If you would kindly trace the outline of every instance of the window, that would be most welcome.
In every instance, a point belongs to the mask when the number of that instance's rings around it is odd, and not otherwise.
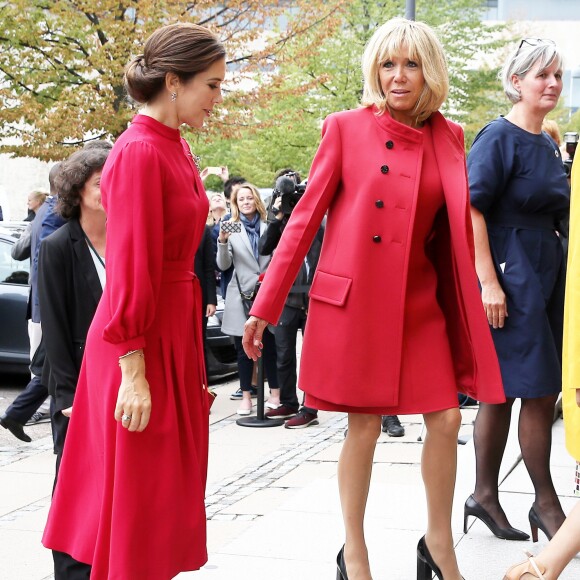
[[[14,284],[27,285],[29,282],[29,260],[19,261],[14,260],[11,256],[12,243],[4,240],[0,240],[0,283],[7,284]]]

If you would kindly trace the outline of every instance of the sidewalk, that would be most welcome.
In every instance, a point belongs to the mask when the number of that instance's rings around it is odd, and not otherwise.
[[[301,430],[290,430],[280,427],[256,430],[235,425],[237,402],[229,400],[229,393],[237,388],[237,382],[220,385],[211,416],[210,459],[207,499],[209,563],[199,572],[179,574],[178,579],[221,580],[332,580],[336,577],[335,556],[344,541],[336,478],[336,466],[347,421],[343,414],[320,413],[320,425]],[[421,443],[416,441],[421,429],[421,416],[402,417],[407,435],[395,440],[382,433],[377,448],[366,522],[371,563],[375,580],[412,580],[416,579],[415,547],[426,526],[426,510],[420,470]],[[54,465],[50,439],[41,426],[26,429],[36,439],[30,444],[22,444],[14,439],[0,441],[0,578],[8,580],[47,580],[53,577],[51,554],[39,544],[49,504]],[[472,439],[459,448],[459,467],[453,523],[461,572],[467,580],[500,580],[509,565],[523,560],[523,548],[536,552],[547,541],[540,531],[540,543],[497,541],[481,522],[470,520],[468,533],[463,535],[463,503],[473,488],[475,470]],[[503,505],[513,525],[529,532],[527,514],[533,500],[531,484],[520,459],[514,423],[505,457],[501,488]],[[553,476],[567,513],[577,500],[572,496],[574,463],[564,449],[562,420],[554,425]],[[476,409],[464,409],[461,434],[470,437]],[[580,579],[580,559],[575,559],[560,579],[567,580]]]

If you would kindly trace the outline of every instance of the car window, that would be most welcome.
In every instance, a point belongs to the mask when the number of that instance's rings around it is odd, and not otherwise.
[[[5,284],[18,284],[27,285],[29,280],[29,260],[19,261],[14,260],[11,256],[11,252],[12,244],[4,240],[0,240],[0,283]]]

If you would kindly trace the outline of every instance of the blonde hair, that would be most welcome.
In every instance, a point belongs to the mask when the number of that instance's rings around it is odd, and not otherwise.
[[[259,214],[262,221],[266,221],[267,216],[267,212],[258,190],[254,185],[244,181],[236,190],[232,191],[231,198],[230,197],[232,221],[240,221],[240,213],[237,201],[238,192],[243,188],[249,189],[252,192],[256,206],[256,209]]]
[[[365,106],[376,105],[381,115],[388,109],[387,100],[380,83],[379,70],[385,61],[400,54],[405,49],[408,53],[410,58],[421,65],[425,83],[423,90],[415,106],[416,123],[420,123],[440,108],[448,93],[449,87],[448,71],[442,46],[433,30],[427,24],[400,18],[393,18],[377,29],[367,44],[362,59],[362,68],[364,79],[363,94],[361,104]]]
[[[542,122],[542,130],[546,132],[556,142],[559,147],[562,142],[562,140],[558,125],[556,121],[547,119]]]

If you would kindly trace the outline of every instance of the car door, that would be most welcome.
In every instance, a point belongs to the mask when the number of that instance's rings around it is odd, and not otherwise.
[[[29,277],[29,260],[17,261],[11,257],[11,248],[14,242],[9,236],[1,236],[0,241],[0,367],[8,371],[21,371],[26,372],[29,364],[29,342],[26,316],[29,291],[28,281]]]

